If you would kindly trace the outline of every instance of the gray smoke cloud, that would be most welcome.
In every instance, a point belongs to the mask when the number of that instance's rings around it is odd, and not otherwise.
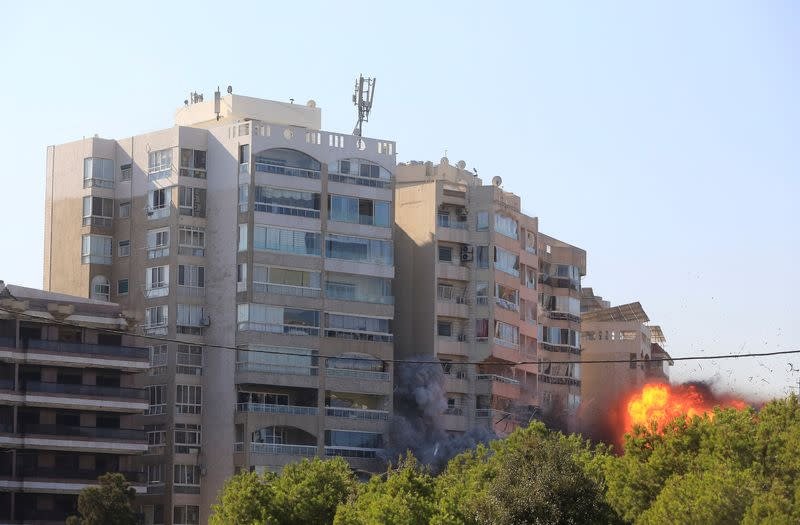
[[[394,461],[409,450],[423,463],[427,465],[435,472],[440,471],[452,457],[481,443],[485,443],[497,438],[493,431],[484,427],[473,428],[462,434],[449,434],[444,427],[442,417],[447,408],[447,397],[444,385],[445,379],[441,364],[435,361],[420,363],[396,363],[394,377],[395,384],[394,397],[394,417],[390,426],[389,443],[386,460]],[[428,360],[424,357],[411,358],[416,361]]]

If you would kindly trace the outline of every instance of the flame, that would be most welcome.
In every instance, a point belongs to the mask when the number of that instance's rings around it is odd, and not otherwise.
[[[713,418],[713,409],[717,407],[743,409],[748,405],[739,399],[715,399],[710,392],[703,391],[693,384],[686,385],[646,384],[641,390],[628,397],[625,403],[624,420],[624,433],[628,433],[637,425],[650,426],[654,421],[657,425],[658,432],[662,430],[666,424],[678,417],[690,417],[707,415]]]

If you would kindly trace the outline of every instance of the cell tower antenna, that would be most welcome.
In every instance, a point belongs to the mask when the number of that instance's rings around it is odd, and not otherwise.
[[[357,123],[353,131],[353,136],[362,137],[362,131],[363,123],[368,121],[369,114],[372,107],[376,78],[365,78],[360,74],[355,83],[354,93],[352,97],[353,103],[357,107],[358,115]]]

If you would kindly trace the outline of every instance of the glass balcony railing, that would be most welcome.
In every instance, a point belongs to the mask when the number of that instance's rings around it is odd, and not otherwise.
[[[66,342],[31,339],[27,341],[27,345],[28,349],[33,349],[44,350],[59,353],[93,355],[109,357],[119,357],[149,360],[149,350],[145,348],[141,348],[124,346]]]
[[[279,364],[248,362],[240,362],[236,364],[237,371],[244,372],[253,372],[284,375],[309,376],[318,376],[318,367],[314,366],[302,366]]]
[[[66,480],[89,480],[96,481],[98,477],[110,471],[95,469],[83,469],[48,467],[39,467],[22,465],[17,468],[17,478],[36,478]],[[126,471],[114,469],[110,472],[116,472],[121,474],[130,482],[141,484],[145,482],[144,473],[132,471]]]
[[[280,284],[257,282],[253,281],[253,291],[255,292],[268,293],[282,295],[288,295],[300,297],[317,298],[321,296],[321,289],[317,288]]]
[[[317,446],[315,445],[303,445],[285,444],[263,443],[250,443],[250,452],[256,454],[287,455],[311,457],[316,456]]]
[[[348,458],[356,458],[371,459],[381,457],[385,449],[352,447],[332,446],[325,446],[325,455],[329,457],[338,456]]]
[[[260,172],[299,177],[314,179],[320,179],[320,171],[286,166],[260,161],[257,157],[255,164],[255,168],[256,172]]]
[[[22,390],[28,392],[36,392],[84,396],[91,397],[110,397],[139,400],[143,400],[147,399],[147,392],[143,389],[120,387],[115,387],[92,385],[55,383],[35,381],[24,381]]]
[[[344,285],[336,283],[326,283],[325,288],[325,293],[327,298],[332,299],[371,303],[382,304],[394,304],[394,297],[390,295],[384,295],[370,294],[359,290],[353,286]]]
[[[388,420],[388,411],[382,410],[345,408],[341,407],[326,407],[326,415],[332,417],[363,420]]]
[[[329,367],[331,368],[326,368],[326,376],[331,377],[341,377],[377,381],[389,381],[389,372],[337,368]]]
[[[285,414],[302,415],[318,415],[318,408],[315,406],[277,405],[278,404],[255,403],[237,403],[236,407],[237,412],[260,413]]]

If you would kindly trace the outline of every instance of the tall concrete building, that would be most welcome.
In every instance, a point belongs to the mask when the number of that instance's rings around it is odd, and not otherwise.
[[[584,288],[581,297],[582,323],[582,360],[621,361],[616,363],[596,364],[584,367],[581,390],[583,402],[580,412],[580,428],[584,434],[595,439],[610,439],[616,437],[622,424],[624,396],[650,382],[668,382],[667,366],[672,364],[669,355],[664,348],[666,341],[661,326],[649,325],[650,319],[639,302],[613,306],[590,288]]]
[[[211,102],[194,95],[176,113],[173,127],[119,140],[94,137],[48,148],[44,273],[46,289],[118,302],[139,315],[142,335],[151,337],[151,364],[145,383],[150,396],[146,424],[151,451],[144,461],[160,480],[145,498],[148,523],[185,524],[205,521],[224,481],[238,469],[274,469],[305,456],[344,456],[356,470],[376,469],[392,408],[392,369],[386,361],[393,359],[393,196],[395,143],[320,130],[322,113],[312,100],[305,105],[282,103],[229,94]]]
[[[77,513],[78,492],[96,483],[98,476],[110,472],[122,472],[139,493],[145,493],[147,481],[134,459],[148,449],[145,434],[137,420],[148,406],[145,391],[134,386],[134,375],[148,368],[148,349],[129,346],[135,340],[125,333],[129,322],[117,305],[17,286],[5,285],[0,280],[0,523],[63,524],[66,516]]]
[[[574,428],[576,410],[580,403],[580,281],[586,270],[586,252],[538,232],[538,218],[523,214],[519,197],[501,188],[497,177],[487,186],[460,161],[455,167],[444,157],[439,164],[415,162],[398,165],[395,191],[397,260],[397,355],[403,357],[425,357],[440,360],[446,375],[447,411],[443,421],[450,432],[461,432],[476,426],[488,426],[501,435],[542,415],[565,428]]]

